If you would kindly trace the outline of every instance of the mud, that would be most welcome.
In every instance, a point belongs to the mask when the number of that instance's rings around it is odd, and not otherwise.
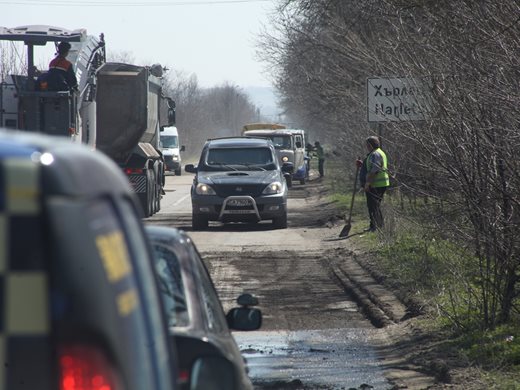
[[[425,314],[424,306],[381,274],[368,254],[351,247],[348,240],[337,238],[345,220],[334,204],[328,200],[326,189],[319,180],[312,180],[303,186],[295,186],[291,189],[289,207],[289,229],[275,232],[265,223],[250,225],[224,225],[212,222],[206,232],[191,232],[190,208],[182,193],[177,194],[179,200],[170,199],[171,208],[167,207],[148,221],[186,229],[200,250],[214,280],[225,310],[235,305],[235,300],[241,292],[251,292],[259,298],[265,320],[260,333],[252,334],[235,333],[244,355],[251,363],[251,372],[256,389],[421,389],[464,388],[464,371],[453,372],[458,366],[456,356],[443,346],[444,335],[430,334],[417,324]],[[346,371],[353,377],[351,381],[340,380]],[[184,188],[189,188],[189,178],[182,177]],[[272,358],[281,350],[285,355],[278,360]],[[309,362],[298,367],[305,358]]]

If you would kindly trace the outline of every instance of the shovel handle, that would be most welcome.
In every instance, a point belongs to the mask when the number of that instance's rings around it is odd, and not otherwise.
[[[356,189],[358,178],[360,167],[356,165],[356,171],[355,176],[354,187],[351,202],[350,206],[349,217],[348,221],[350,225],[351,220],[354,202],[356,191]]]

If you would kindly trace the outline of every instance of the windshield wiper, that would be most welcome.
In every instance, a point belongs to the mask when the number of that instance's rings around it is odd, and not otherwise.
[[[262,164],[255,164],[245,163],[242,163],[238,164],[233,164],[239,166],[243,166],[249,169],[250,170],[252,170],[252,168],[256,168],[263,171],[265,171],[267,170],[260,165],[264,165]]]
[[[266,171],[266,169],[262,166],[260,166],[264,164],[247,164],[248,168],[252,168],[251,167],[260,169],[262,171]]]
[[[224,163],[208,162],[208,166],[218,166],[228,168],[230,170],[238,171],[239,170],[234,167]]]

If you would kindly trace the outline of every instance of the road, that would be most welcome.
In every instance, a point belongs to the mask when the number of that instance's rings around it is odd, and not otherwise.
[[[333,275],[331,264],[346,256],[343,242],[335,239],[338,232],[328,227],[324,211],[328,206],[320,196],[321,185],[316,179],[303,186],[295,185],[290,191],[288,229],[272,230],[269,222],[252,225],[210,223],[209,230],[198,232],[191,231],[191,202],[189,193],[193,176],[183,172],[183,176],[168,176],[166,180],[166,194],[163,198],[161,211],[146,222],[178,227],[188,231],[206,262],[226,310],[234,305],[234,301],[241,292],[250,292],[258,297],[265,320],[260,331],[233,333],[249,365],[251,377],[256,389],[357,389],[369,384],[374,389],[392,389],[385,376],[381,353],[386,343],[385,332],[375,327],[362,313],[358,305],[345,291],[345,287]]]

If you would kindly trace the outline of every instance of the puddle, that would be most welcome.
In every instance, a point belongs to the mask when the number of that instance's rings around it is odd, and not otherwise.
[[[391,387],[384,377],[378,357],[369,344],[367,331],[362,329],[333,329],[327,330],[289,332],[285,331],[271,332],[239,332],[233,333],[244,356],[248,360],[249,374],[256,388],[285,389],[297,388],[302,389],[340,389],[359,388],[363,385],[368,385],[377,390],[387,390]],[[303,387],[290,387],[300,381]]]

